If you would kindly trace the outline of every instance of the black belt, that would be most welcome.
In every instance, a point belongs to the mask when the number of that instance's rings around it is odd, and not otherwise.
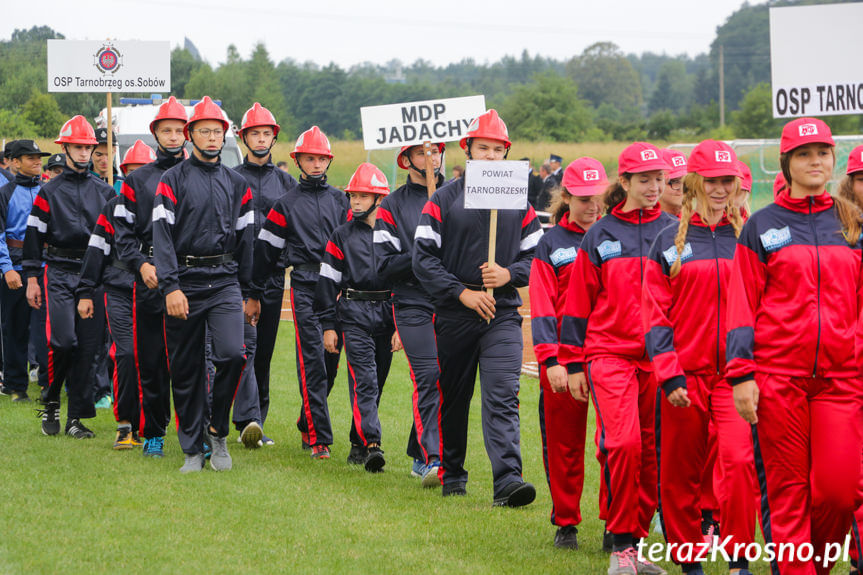
[[[222,254],[207,256],[178,255],[177,260],[179,265],[183,265],[187,267],[213,267],[234,261],[233,254],[228,253],[226,254]]]
[[[126,272],[132,273],[133,271],[132,267],[124,262],[115,258],[112,258],[110,264],[111,265],[116,268]]]
[[[299,271],[306,271],[311,272],[320,273],[320,263],[304,263],[298,264],[293,266],[293,269]]]
[[[348,300],[363,301],[389,301],[391,294],[390,290],[380,291],[366,291],[356,290],[348,288],[341,292],[343,297]]]
[[[86,250],[84,249],[64,248],[48,245],[46,251],[48,256],[55,257],[78,260],[83,260]]]

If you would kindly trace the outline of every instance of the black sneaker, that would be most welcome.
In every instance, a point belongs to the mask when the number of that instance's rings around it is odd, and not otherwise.
[[[60,406],[59,402],[49,402],[44,404],[43,408],[37,410],[37,415],[40,416],[42,421],[41,426],[42,434],[50,436],[57,435],[60,431],[60,427],[59,416]]]
[[[613,533],[605,529],[602,538],[602,551],[606,553],[611,553],[613,550]]]
[[[457,482],[455,483],[444,483],[442,487],[442,497],[455,496],[467,496],[466,484],[461,482]]]
[[[554,545],[556,548],[577,550],[579,548],[577,536],[578,531],[575,525],[566,525],[558,528],[554,538]]]
[[[29,402],[30,399],[26,391],[12,391],[11,402],[22,403]]]
[[[347,464],[358,465],[364,465],[368,456],[368,451],[365,446],[361,445],[352,444],[347,459]]]
[[[0,384],[0,395],[8,396],[12,395],[13,391],[8,387],[2,384]]]
[[[527,482],[522,482],[514,481],[505,487],[493,500],[493,506],[521,507],[529,504],[533,502],[536,496],[536,492],[534,486]]]
[[[384,453],[378,444],[373,444],[368,447],[368,454],[365,460],[364,464],[366,471],[373,473],[381,472],[385,464]]]
[[[76,439],[84,439],[93,438],[95,435],[93,431],[88,428],[78,419],[71,419],[67,421],[65,429],[65,434]]]

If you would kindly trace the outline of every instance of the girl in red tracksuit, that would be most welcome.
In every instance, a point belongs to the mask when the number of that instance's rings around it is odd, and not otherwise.
[[[729,287],[727,357],[727,374],[739,414],[752,425],[754,459],[760,488],[763,534],[766,543],[813,544],[815,560],[805,554],[783,554],[772,562],[773,573],[785,575],[830,573],[825,558],[825,544],[842,542],[859,501],[857,493],[861,464],[861,386],[859,354],[860,316],[863,309],[863,274],[860,211],[845,199],[831,197],[825,187],[831,177],[835,161],[833,140],[828,126],[818,119],[800,118],[785,125],[780,143],[780,164],[787,184],[772,204],[752,215],[741,232]]]
[[[569,282],[579,280],[572,273],[577,252],[586,232],[600,216],[601,196],[608,184],[604,168],[600,162],[592,158],[580,158],[569,165],[564,172],[561,189],[554,195],[550,209],[555,226],[542,236],[537,246],[531,269],[529,288],[531,305],[531,326],[535,353],[540,369],[540,417],[544,459],[553,505],[550,521],[558,527],[554,540],[555,547],[578,549],[577,526],[581,521],[580,501],[583,488],[585,440],[588,407],[586,402],[576,401],[567,391],[567,371],[558,361],[559,334],[564,304]]]
[[[572,373],[568,385],[576,399],[587,401],[588,384],[592,393],[600,428],[599,448],[605,459],[602,475],[607,491],[607,528],[614,540],[609,575],[665,573],[662,569],[637,557],[633,537],[646,537],[657,502],[654,432],[656,385],[646,352],[641,322],[641,297],[645,263],[652,241],[660,231],[678,220],[661,211],[657,204],[665,183],[665,171],[670,169],[655,146],[637,141],[619,155],[619,181],[606,197],[609,214],[591,227],[580,247],[573,271],[580,281],[570,282],[561,325],[562,362]]]
[[[666,541],[676,547],[672,557],[686,573],[703,575],[699,562],[707,554],[702,542],[700,489],[705,477],[712,478],[715,464],[711,457],[718,447],[722,479],[713,486],[718,497],[723,536],[732,535],[732,544],[753,542],[756,511],[755,478],[748,424],[736,413],[730,388],[724,380],[727,288],[736,243],[743,221],[737,203],[739,174],[735,152],[727,144],[706,139],[692,150],[683,184],[684,196],[680,223],[662,230],[652,245],[647,265],[642,295],[642,307],[646,344],[657,380],[667,399],[658,394],[657,448],[661,518]],[[749,574],[747,560],[742,557],[733,557],[729,565],[732,573]],[[689,542],[696,552],[680,546]]]

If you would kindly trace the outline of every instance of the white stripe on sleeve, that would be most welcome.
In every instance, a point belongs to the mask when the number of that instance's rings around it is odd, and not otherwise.
[[[283,249],[286,243],[285,239],[282,238],[276,235],[264,228],[259,231],[258,239],[265,241],[274,247],[278,249]]]
[[[326,263],[322,263],[320,270],[320,276],[326,277],[330,279],[336,283],[336,284],[340,284],[342,280],[342,273]]]
[[[397,251],[401,251],[401,246],[400,239],[392,234],[386,230],[375,230],[373,234],[373,242],[381,244],[386,243],[390,243]]]
[[[439,248],[441,247],[441,238],[440,234],[436,232],[428,225],[421,225],[416,228],[415,235],[415,240],[426,239],[434,241],[435,245]]]

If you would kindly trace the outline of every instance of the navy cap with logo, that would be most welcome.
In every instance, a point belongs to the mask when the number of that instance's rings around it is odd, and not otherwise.
[[[47,152],[43,152],[33,140],[16,140],[6,145],[7,153],[10,158],[17,158],[26,155],[37,155],[41,157],[51,156],[51,154]]]
[[[554,154],[549,155],[549,162],[553,162],[562,163],[562,157],[558,155]]]
[[[11,151],[14,145],[17,140],[11,140],[7,142],[6,143],[3,151],[3,155],[6,159],[11,157]]]
[[[50,157],[48,161],[44,167],[45,170],[51,169],[57,167],[65,167],[66,163],[66,158],[65,154],[59,153],[61,154],[55,154]]]
[[[106,128],[97,128],[95,131],[96,139],[99,144],[107,144],[108,133]]]

